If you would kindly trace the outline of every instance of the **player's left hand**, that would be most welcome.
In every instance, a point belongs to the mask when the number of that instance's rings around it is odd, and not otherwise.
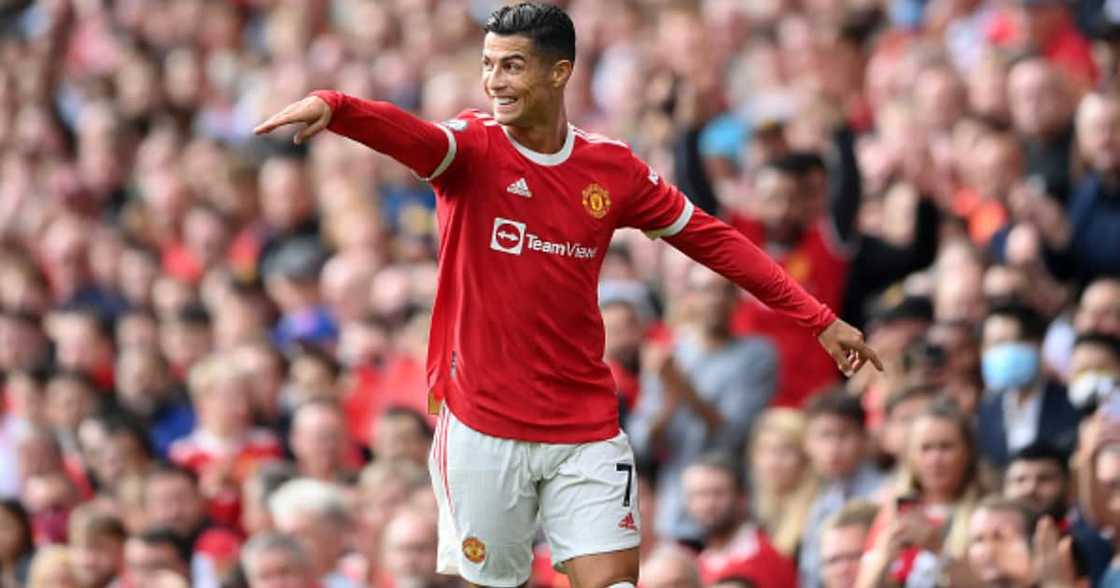
[[[880,371],[884,369],[881,361],[873,349],[866,345],[862,332],[840,319],[836,319],[818,336],[818,340],[824,348],[836,362],[838,367],[846,376],[850,377],[856,373],[869,361]]]

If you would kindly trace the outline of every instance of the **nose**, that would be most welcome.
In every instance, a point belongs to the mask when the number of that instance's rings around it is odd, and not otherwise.
[[[500,67],[495,67],[489,72],[484,74],[484,85],[491,95],[505,88],[506,84],[506,81]]]

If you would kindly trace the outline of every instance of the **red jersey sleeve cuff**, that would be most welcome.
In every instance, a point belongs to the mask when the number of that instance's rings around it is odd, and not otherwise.
[[[813,318],[812,323],[809,327],[814,337],[818,337],[826,329],[838,318],[834,312],[824,304],[820,304],[820,308]]]
[[[331,90],[317,90],[310,93],[309,96],[315,96],[325,101],[332,112],[332,124],[334,121],[333,115],[336,114],[344,101],[345,95],[339,92]]]

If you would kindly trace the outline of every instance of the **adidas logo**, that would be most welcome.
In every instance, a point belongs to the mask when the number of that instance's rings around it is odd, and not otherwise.
[[[638,530],[632,513],[627,513],[625,517],[618,523],[618,528],[634,531]]]
[[[520,178],[507,187],[507,192],[524,197],[528,198],[532,197],[532,194],[528,187],[526,180],[524,178]]]

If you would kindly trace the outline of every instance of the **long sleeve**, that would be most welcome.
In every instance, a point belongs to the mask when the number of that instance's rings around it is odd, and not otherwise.
[[[817,335],[837,318],[828,307],[810,295],[764,252],[734,228],[700,210],[693,210],[682,230],[664,238],[667,242],[693,259],[719,273],[746,290],[773,309],[784,314]]]
[[[438,176],[450,165],[456,154],[456,141],[451,132],[443,126],[420,119],[408,112],[388,102],[365,100],[334,91],[322,90],[310,94],[324,100],[332,110],[332,115],[329,130],[359,142],[398,161],[411,169],[421,178],[427,180]]]

